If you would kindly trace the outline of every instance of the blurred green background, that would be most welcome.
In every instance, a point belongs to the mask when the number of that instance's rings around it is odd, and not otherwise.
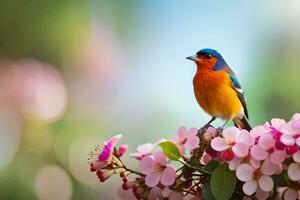
[[[123,133],[122,142],[129,143],[131,152],[135,151],[135,146],[141,143],[154,142],[162,137],[167,138],[175,133],[178,127],[183,125],[200,127],[210,118],[198,106],[193,95],[192,80],[195,70],[195,64],[184,58],[207,46],[219,50],[238,76],[248,99],[250,118],[252,125],[264,123],[274,117],[290,118],[294,112],[300,112],[300,0],[284,1],[209,1],[109,0],[96,1],[48,0],[1,0],[0,5],[0,199],[21,200],[45,199],[49,200],[86,199],[118,199],[117,192],[120,182],[118,178],[110,180],[105,184],[99,184],[96,176],[90,173],[87,161],[89,151],[95,146],[114,134]],[[214,123],[216,127],[221,124],[220,120]]]

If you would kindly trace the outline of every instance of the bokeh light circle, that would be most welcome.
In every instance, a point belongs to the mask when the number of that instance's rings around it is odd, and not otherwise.
[[[0,169],[4,168],[13,157],[17,151],[20,143],[22,126],[21,118],[20,117],[15,110],[10,108],[9,106],[1,105],[0,108]]]
[[[82,183],[89,185],[98,185],[99,183],[97,179],[94,174],[89,171],[88,156],[88,155],[92,148],[101,143],[102,142],[99,136],[93,135],[88,135],[90,136],[81,137],[74,141],[70,148],[68,160],[69,160],[69,166],[71,173],[76,179]]]
[[[38,171],[35,178],[35,184],[34,186],[35,192],[37,196],[40,200],[67,200],[71,199],[73,189],[71,180],[69,176],[65,171],[65,170],[58,166],[53,164],[49,164]]]

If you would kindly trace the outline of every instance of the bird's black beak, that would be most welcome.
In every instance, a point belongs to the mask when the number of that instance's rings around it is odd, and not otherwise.
[[[193,56],[186,57],[186,59],[192,60],[195,61],[197,57],[198,56],[193,55]]]

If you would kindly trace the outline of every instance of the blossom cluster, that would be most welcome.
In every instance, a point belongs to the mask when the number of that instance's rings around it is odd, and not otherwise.
[[[300,114],[295,114],[289,122],[276,118],[262,125],[254,127],[251,131],[241,130],[235,127],[230,127],[223,130],[208,126],[200,129],[183,127],[179,128],[176,135],[168,140],[162,139],[155,143],[147,143],[137,147],[137,152],[129,155],[138,161],[138,169],[132,169],[124,164],[121,157],[126,153],[128,147],[126,144],[116,147],[121,135],[114,136],[102,146],[98,146],[91,154],[89,159],[91,171],[96,173],[100,182],[104,182],[114,174],[119,174],[122,184],[119,193],[121,199],[147,199],[151,200],[162,199],[180,200],[187,199],[256,199],[260,200],[278,198],[287,200],[300,199]]]

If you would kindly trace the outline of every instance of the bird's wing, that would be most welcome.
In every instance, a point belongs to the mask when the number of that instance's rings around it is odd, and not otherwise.
[[[227,74],[231,80],[232,82],[232,86],[235,91],[236,91],[237,95],[243,106],[244,110],[244,112],[247,118],[248,118],[248,113],[247,109],[246,100],[244,93],[238,80],[234,72],[229,67],[225,67],[227,68],[225,69],[227,73]]]

